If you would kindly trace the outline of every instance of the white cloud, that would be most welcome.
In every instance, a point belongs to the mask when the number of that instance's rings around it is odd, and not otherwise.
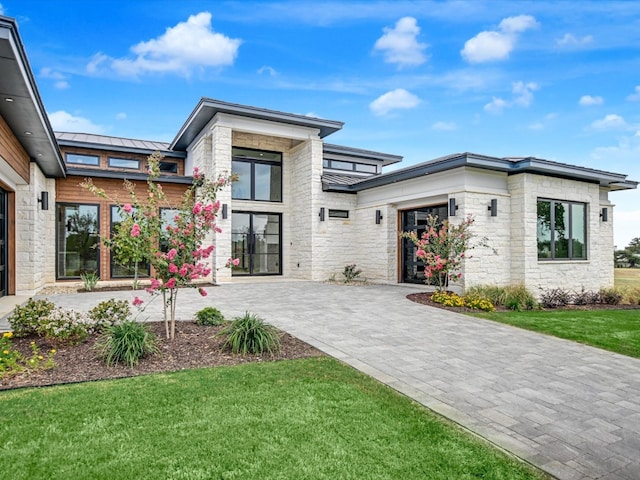
[[[525,108],[530,106],[534,98],[533,92],[539,89],[539,85],[534,82],[525,83],[521,81],[512,83],[512,92],[513,96],[511,100],[509,101],[499,97],[493,97],[491,102],[487,103],[484,107],[484,110],[490,113],[497,114],[502,112],[506,108],[510,108],[516,106],[524,107]]]
[[[421,101],[417,96],[404,89],[399,88],[382,95],[370,103],[369,107],[375,115],[385,115],[393,110],[400,109],[408,109],[415,108]]]
[[[104,128],[95,124],[88,119],[79,116],[75,116],[63,110],[54,112],[48,114],[49,119],[53,129],[57,131],[68,132],[88,133],[101,134],[104,132]]]
[[[2,4],[0,4],[0,15],[4,15],[5,14],[4,11],[4,6],[3,8]]]
[[[465,60],[471,63],[479,63],[506,59],[515,46],[519,33],[540,26],[533,16],[527,15],[520,15],[513,17],[508,17],[502,20],[499,25],[497,30],[485,31],[481,32],[474,37],[468,40],[460,53]]]
[[[418,42],[417,38],[420,33],[420,29],[415,18],[411,17],[403,17],[396,22],[395,27],[391,28],[387,27],[383,28],[384,34],[375,42],[374,49],[383,52],[386,63],[395,63],[399,67],[420,65],[426,61],[427,57],[423,52],[429,45]]]
[[[579,105],[584,106],[602,105],[604,101],[604,99],[600,96],[583,95],[579,100]]]
[[[213,30],[211,24],[211,12],[202,12],[195,15],[191,15],[186,22],[180,22],[175,26],[166,29],[165,33],[153,39],[141,42],[131,47],[134,58],[112,58],[102,53],[96,53],[85,69],[90,73],[101,73],[101,67],[107,66],[118,74],[128,77],[135,77],[147,73],[174,73],[179,75],[188,76],[194,68],[221,67],[233,64],[237,55],[241,40],[230,38]]]
[[[590,34],[580,38],[577,38],[571,34],[567,33],[561,38],[556,39],[556,45],[559,47],[564,47],[575,48],[584,46],[590,44],[593,40],[593,38]]]
[[[455,122],[451,122],[437,121],[439,122],[435,122],[432,126],[432,129],[438,131],[453,131],[457,129],[457,126]]]
[[[127,118],[127,114],[124,112],[120,112],[114,117],[118,120],[125,120]]]
[[[592,122],[591,127],[597,130],[620,129],[626,128],[628,126],[624,118],[619,115],[615,114],[608,114],[603,118]]]
[[[70,86],[67,80],[67,76],[60,72],[52,69],[48,67],[43,67],[40,71],[39,76],[46,79],[54,80],[54,87],[57,89],[66,89]]]
[[[626,97],[627,100],[632,101],[640,101],[640,85],[639,85],[635,87],[635,93],[632,94]]]
[[[543,130],[544,128],[544,124],[540,122],[536,122],[531,124],[527,127],[531,130],[537,131],[539,130]]]
[[[266,73],[272,77],[277,76],[277,74],[278,74],[276,70],[270,66],[262,66],[261,68],[257,70],[257,73],[261,75],[265,73]]]

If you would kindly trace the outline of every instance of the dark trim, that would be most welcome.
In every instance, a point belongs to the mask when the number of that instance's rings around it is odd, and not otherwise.
[[[121,179],[147,181],[149,176],[145,173],[127,172],[96,169],[90,169],[68,168],[67,172],[68,176]],[[171,176],[165,175],[157,177],[157,182],[166,183],[172,183],[188,185],[193,185],[193,177],[189,176]]]
[[[66,147],[75,147],[114,152],[149,155],[158,152],[165,157],[184,159],[187,155],[186,151],[178,151],[154,149],[149,149],[133,147],[127,147],[115,145],[107,145],[102,143],[88,142],[84,142],[69,140],[58,140],[58,145]]]
[[[333,144],[323,143],[323,154],[329,154],[342,155],[357,158],[373,160],[380,162],[384,165],[387,165],[397,163],[403,161],[403,156],[389,154],[345,146]]]
[[[98,241],[96,250],[97,264],[97,269],[96,273],[100,279],[101,271],[101,229],[100,231],[101,225],[101,203],[79,202],[56,202],[55,207],[55,274],[56,280],[65,280],[80,279],[80,276],[60,276],[58,271],[59,251],[59,235],[58,228],[59,222],[58,217],[59,213],[58,206],[80,206],[84,205],[97,207],[97,229]]]
[[[134,279],[135,275],[114,275],[114,266],[118,263],[114,261],[114,254],[112,249],[109,249],[109,279]],[[114,233],[114,225],[113,216],[114,209],[118,210],[118,205],[114,204],[109,204],[109,238],[112,238]],[[146,269],[140,270],[138,272],[138,279],[145,278],[149,278],[151,274],[151,266],[150,262],[146,264]],[[145,263],[141,262],[138,267],[145,267]],[[118,264],[125,269],[124,265]]]
[[[572,261],[589,261],[588,239],[589,235],[588,222],[588,214],[589,204],[583,202],[555,199],[543,197],[538,197],[536,201],[536,212],[540,202],[550,202],[550,245],[549,245],[551,257],[539,257],[539,250],[537,253],[539,262]],[[555,243],[556,239],[555,216],[554,204],[565,204],[569,205],[568,218],[568,232],[567,257],[563,257],[559,258],[555,256]],[[578,205],[584,208],[583,216],[584,232],[584,257],[573,257],[573,210],[572,205]],[[536,245],[538,251],[538,238],[536,234]],[[538,217],[536,219],[536,230],[537,226]]]
[[[250,198],[245,198],[233,197],[233,184],[232,187],[232,200],[252,201],[259,202],[283,203],[283,158],[282,152],[242,148],[242,150],[246,150],[258,152],[263,152],[273,154],[277,154],[280,156],[280,160],[274,160],[262,159],[258,157],[245,157],[232,155],[232,172],[233,170],[233,162],[246,163],[250,165],[251,176],[250,189]],[[255,198],[256,185],[255,164],[274,166],[280,166],[280,190],[279,192],[280,200],[260,199]]]
[[[283,237],[282,233],[283,229],[283,214],[276,212],[253,211],[239,210],[233,210],[231,213],[231,218],[233,218],[233,214],[245,214],[249,215],[250,232],[246,235],[254,235],[254,229],[253,225],[254,215],[276,215],[279,219],[279,229],[278,236],[279,240],[278,263],[278,273],[253,273],[253,258],[256,253],[246,253],[249,257],[249,273],[245,274],[236,274],[235,277],[277,276],[281,276],[283,268]],[[233,239],[233,222],[231,234]],[[232,277],[234,275],[232,269]]]

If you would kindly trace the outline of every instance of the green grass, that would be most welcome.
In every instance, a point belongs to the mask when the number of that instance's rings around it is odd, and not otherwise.
[[[571,340],[625,355],[640,358],[640,310],[574,310],[554,311],[543,311],[473,313],[474,316],[492,320],[522,328],[552,335],[558,337]]]
[[[640,268],[616,268],[614,271],[614,282],[616,287],[636,287],[640,288]]]
[[[38,389],[28,389],[0,393],[2,409],[0,467],[3,478],[20,479],[46,478],[85,479],[442,479],[524,479],[547,478],[372,379],[331,358],[312,359],[194,370],[117,380]]]

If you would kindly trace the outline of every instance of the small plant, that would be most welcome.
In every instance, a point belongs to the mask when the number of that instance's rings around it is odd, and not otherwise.
[[[99,280],[98,275],[94,272],[85,272],[80,274],[81,279],[83,282],[84,288],[86,291],[90,291],[94,290]]]
[[[620,303],[623,297],[622,293],[618,289],[614,288],[606,288],[600,290],[600,296],[602,303],[610,305],[616,305]]]
[[[356,264],[350,264],[345,266],[342,273],[344,277],[344,283],[351,283],[359,277],[363,270],[357,269]]]
[[[273,354],[279,352],[280,348],[280,341],[277,329],[271,325],[265,323],[263,319],[257,315],[252,313],[246,312],[244,316],[235,318],[231,323],[220,331],[218,335],[226,335],[227,338],[223,345],[223,348],[229,348],[232,353],[239,353],[243,355],[248,353],[257,354],[262,354],[266,352]]]
[[[486,297],[480,295],[474,294],[464,295],[464,306],[471,309],[484,311],[491,312],[495,311],[495,307],[493,303]]]
[[[491,285],[477,286],[472,287],[468,290],[469,294],[477,294],[486,297],[496,306],[501,306],[516,311],[531,310],[536,308],[538,303],[535,297],[527,290],[525,286],[521,284],[516,285],[502,286]]]
[[[41,320],[48,316],[55,307],[55,304],[45,299],[37,300],[31,298],[22,306],[15,306],[12,314],[8,317],[8,321],[16,337],[26,336],[38,332]]]
[[[84,313],[69,309],[55,308],[44,318],[41,321],[37,331],[38,335],[43,336],[49,340],[71,345],[81,343],[85,341],[90,333],[94,332],[94,326],[88,315]]]
[[[159,353],[158,342],[156,335],[148,330],[145,324],[131,320],[127,320],[119,324],[107,326],[103,334],[96,343],[96,348],[101,356],[105,359],[108,366],[114,365],[118,363],[122,363],[130,367],[133,367],[138,364],[139,360],[145,356]]]
[[[94,326],[93,328],[97,331],[101,331],[108,326],[119,324],[127,320],[131,314],[131,309],[128,301],[112,299],[101,302],[88,312],[88,315]]]
[[[220,311],[216,308],[209,306],[202,309],[195,314],[195,321],[197,325],[204,326],[215,326],[222,325],[225,321],[224,317]]]
[[[431,299],[435,302],[447,307],[465,307],[464,298],[454,293],[451,293],[438,291],[433,293]]]
[[[586,291],[583,286],[580,292],[574,292],[572,299],[572,303],[575,305],[591,305],[601,303],[601,297],[600,292],[596,291]]]
[[[569,291],[559,288],[544,290],[540,297],[540,301],[541,305],[545,308],[556,308],[563,307],[567,305],[571,302],[571,294]]]
[[[55,367],[53,359],[56,352],[53,348],[46,357],[41,354],[39,348],[35,342],[30,342],[31,356],[28,358],[15,349],[11,340],[13,336],[13,332],[5,332],[0,338],[0,379],[10,377],[18,374],[26,370],[43,370]]]

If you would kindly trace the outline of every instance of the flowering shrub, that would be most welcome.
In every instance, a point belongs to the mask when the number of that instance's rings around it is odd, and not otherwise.
[[[101,331],[106,327],[124,322],[131,314],[131,309],[129,303],[124,300],[117,300],[112,298],[106,301],[102,301],[95,307],[88,312],[89,319],[92,321],[94,330]]]
[[[31,342],[30,346],[32,354],[28,358],[18,351],[14,349],[12,341],[13,332],[5,332],[0,339],[0,379],[10,377],[26,370],[43,370],[55,367],[53,358],[56,352],[53,348],[46,357],[41,354],[39,348],[35,342]]]
[[[50,340],[56,341],[67,344],[76,344],[81,343],[86,340],[89,334],[95,331],[96,325],[87,314],[73,310],[67,310],[60,308],[55,308],[46,317],[42,319],[38,329],[38,334]]]
[[[214,180],[206,179],[198,169],[194,168],[192,186],[184,193],[179,211],[167,225],[163,225],[159,212],[161,206],[173,209],[160,185],[155,182],[160,175],[159,163],[161,155],[155,152],[148,160],[147,198],[143,201],[138,198],[131,183],[125,182],[131,202],[123,205],[111,198],[117,204],[123,220],[117,234],[103,241],[114,251],[118,258],[138,261],[147,260],[153,267],[154,274],[147,292],[153,295],[162,295],[165,326],[167,338],[175,338],[175,311],[179,287],[196,287],[204,297],[207,292],[194,282],[199,279],[208,277],[211,273],[210,258],[214,249],[213,245],[204,246],[205,239],[212,231],[221,232],[215,221],[221,204],[216,199],[217,192],[229,185],[232,179],[224,176]],[[92,184],[91,179],[86,179],[83,186],[101,198],[107,198],[106,192]],[[143,301],[136,296],[135,306],[142,309]],[[238,264],[237,259],[229,259],[227,267]]]
[[[15,335],[19,337],[37,333],[38,331],[41,319],[45,317],[54,309],[55,305],[46,299],[36,300],[29,298],[25,305],[15,307],[12,313],[7,319]]]
[[[431,298],[433,301],[447,307],[464,307],[465,305],[464,299],[460,296],[454,293],[440,292],[434,292]]]
[[[465,295],[464,298],[464,306],[471,309],[486,311],[490,312],[495,311],[495,307],[491,301],[487,298],[480,295]]]
[[[440,222],[437,216],[428,215],[426,229],[419,238],[416,231],[402,234],[403,238],[407,238],[417,247],[416,255],[424,264],[424,271],[426,282],[435,284],[438,291],[443,291],[450,282],[458,281],[462,276],[460,270],[467,251],[471,247],[470,242],[472,236],[470,229],[474,221],[470,215],[458,225],[454,225],[447,220]],[[485,243],[484,239],[481,244]]]
[[[431,298],[433,301],[447,307],[464,307],[477,310],[488,311],[495,311],[495,307],[491,301],[486,297],[476,294],[472,294],[464,296],[461,296],[454,293],[442,292],[434,292]]]

